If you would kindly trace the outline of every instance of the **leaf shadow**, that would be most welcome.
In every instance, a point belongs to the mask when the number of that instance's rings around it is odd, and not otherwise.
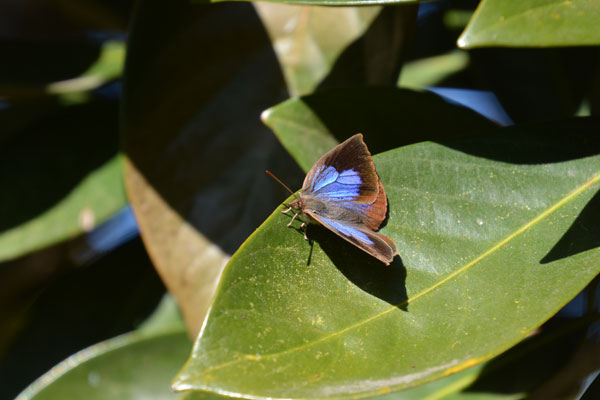
[[[562,162],[579,159],[596,155],[600,146],[600,137],[597,133],[600,123],[600,118],[592,117],[575,117],[575,118],[518,125],[481,132],[456,141],[448,140],[442,140],[437,142],[458,151],[471,155],[497,161],[520,165],[531,165]]]
[[[504,353],[490,360],[472,383],[464,389],[462,393],[474,395],[484,393],[502,394],[506,395],[530,392],[540,385],[550,380],[560,369],[566,365],[581,341],[590,322],[589,318],[568,319],[562,318],[553,318],[540,328],[536,334],[524,340]]]
[[[565,258],[596,248],[600,246],[600,193],[596,193],[593,198],[589,201],[566,232],[565,232],[561,238],[545,256],[540,261],[541,264],[547,264]]]
[[[326,127],[328,132],[341,142],[357,132],[363,133],[370,152],[374,154],[415,143],[431,140],[437,141],[458,139],[468,137],[474,133],[486,132],[496,129],[497,125],[474,111],[464,107],[449,104],[436,94],[428,92],[418,92],[413,90],[393,87],[373,87],[354,87],[338,88],[320,92],[303,97],[302,100]]]
[[[252,5],[245,3],[195,4],[182,0],[170,4],[168,15],[159,2],[146,2],[137,10],[139,17],[129,43],[124,90],[124,148],[128,157],[147,182],[182,219],[228,254],[233,254],[244,241],[288,195],[265,174],[265,169],[273,170],[283,182],[294,188],[302,183],[303,174],[259,117],[262,111],[287,98],[283,76],[267,32]],[[169,76],[168,82],[156,81],[156,76]],[[187,61],[165,63],[167,59]]]
[[[308,237],[318,243],[321,248],[331,260],[338,270],[350,281],[360,289],[404,311],[408,311],[407,305],[406,278],[406,269],[400,257],[396,256],[392,263],[388,266],[321,226],[317,225],[308,225]]]

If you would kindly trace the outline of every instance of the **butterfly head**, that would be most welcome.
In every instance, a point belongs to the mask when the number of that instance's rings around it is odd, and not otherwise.
[[[289,203],[285,203],[285,206],[290,208],[295,211],[302,211],[304,207],[304,202],[302,198],[300,197],[296,197],[293,201]]]

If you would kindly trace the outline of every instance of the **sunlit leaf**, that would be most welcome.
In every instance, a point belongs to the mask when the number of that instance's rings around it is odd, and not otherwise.
[[[192,355],[173,383],[176,390],[196,389],[234,396],[284,398],[335,398],[366,397],[416,386],[463,370],[494,357],[525,338],[579,292],[600,270],[600,245],[595,237],[587,237],[581,227],[593,226],[599,209],[589,205],[600,187],[600,157],[592,152],[599,144],[591,133],[599,128],[598,120],[586,119],[534,126],[502,129],[496,134],[446,144],[426,142],[395,149],[373,157],[389,200],[389,220],[381,232],[396,240],[400,255],[389,268],[321,227],[311,226],[308,232],[313,247],[301,234],[285,226],[290,220],[277,209],[234,255],[224,271],[205,326],[194,347]],[[569,231],[580,244],[576,249],[566,247],[548,257],[555,244]]]
[[[467,48],[490,46],[534,47],[600,45],[600,30],[597,25],[600,18],[600,9],[595,1],[587,0],[573,0],[567,1],[557,0],[514,1],[492,0],[483,0],[476,11],[466,29],[458,40],[458,47]]]
[[[265,2],[259,2],[254,5],[268,31],[285,76],[289,92],[293,95],[302,95],[326,87],[338,87],[361,84],[380,85],[393,84],[397,78],[402,59],[412,35],[417,15],[417,5],[398,7],[333,7],[303,6]]]

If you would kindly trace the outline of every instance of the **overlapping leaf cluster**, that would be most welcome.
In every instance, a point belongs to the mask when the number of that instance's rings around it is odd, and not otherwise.
[[[130,202],[144,246],[169,294],[150,319],[134,331],[77,352],[29,386],[18,398],[279,398],[283,399],[332,398],[505,398],[594,395],[595,386],[582,384],[598,366],[593,360],[600,344],[584,336],[598,324],[598,305],[593,299],[600,262],[600,149],[598,109],[600,102],[599,8],[592,1],[450,2],[387,1],[181,2],[141,1],[124,13],[131,23],[116,25],[111,8],[84,22],[127,29],[126,62],[124,41],[101,37],[94,63],[32,85],[14,84],[20,76],[0,73],[5,134],[4,181],[7,185],[0,231],[0,256],[7,267],[1,317],[9,329],[0,338],[0,368],[18,365],[19,351],[34,341],[41,349],[51,347],[51,340],[29,335],[43,309],[36,297],[43,291],[68,293],[80,280],[54,290],[51,283],[79,268],[96,271],[94,228]],[[364,134],[388,197],[389,216],[381,231],[397,243],[400,255],[389,268],[316,225],[309,228],[310,243],[296,230],[285,227],[290,218],[279,211],[286,194],[263,172],[270,169],[291,187],[299,190],[304,174],[326,150],[358,131]],[[153,308],[158,298],[139,288],[130,295],[144,299],[144,307],[123,296],[123,318],[140,320],[135,310]],[[101,101],[123,68],[119,126],[105,115],[116,115],[117,97]],[[140,251],[108,258],[117,268],[150,264]],[[123,276],[94,272],[106,279],[86,278],[91,288],[110,293],[109,278],[137,289]],[[570,320],[553,317],[581,292],[589,301],[569,304]],[[106,332],[108,338],[135,324],[126,323]],[[95,302],[93,310],[114,310]],[[90,15],[72,9],[64,15]],[[77,350],[91,343],[88,335]]]

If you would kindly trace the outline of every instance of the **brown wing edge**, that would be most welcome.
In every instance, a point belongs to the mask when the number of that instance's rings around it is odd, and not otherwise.
[[[374,231],[379,229],[382,222],[386,219],[387,209],[387,199],[385,191],[383,185],[379,180],[378,185],[378,194],[376,199],[367,212],[367,219],[364,224],[370,229]]]

